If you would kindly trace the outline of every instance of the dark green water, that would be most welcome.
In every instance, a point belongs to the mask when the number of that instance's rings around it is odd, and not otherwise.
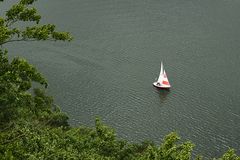
[[[54,0],[50,1],[42,0],[36,4],[42,14],[44,23],[49,22],[54,23],[62,30],[66,30],[72,33],[76,39],[70,43],[22,43],[11,45],[11,50],[23,56],[38,67],[48,78],[50,85],[49,91],[56,99],[56,103],[69,114],[71,124],[76,125],[82,124],[93,125],[95,116],[99,116],[109,125],[114,127],[120,137],[136,142],[149,139],[159,143],[164,136],[172,131],[177,131],[185,141],[187,139],[196,144],[194,152],[209,157],[218,156],[231,147],[235,148],[240,154],[240,82],[240,0],[234,0],[141,0],[137,1],[125,0]],[[170,92],[156,90],[152,85],[160,70],[160,61],[163,61],[172,87]]]

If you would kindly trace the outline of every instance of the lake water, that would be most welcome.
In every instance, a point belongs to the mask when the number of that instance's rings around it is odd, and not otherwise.
[[[119,137],[135,142],[139,142],[145,139],[154,140],[158,145],[164,136],[172,131],[177,131],[184,140],[190,140],[196,144],[193,154],[201,154],[207,157],[219,156],[230,147],[235,148],[240,154],[240,68],[240,0],[234,0],[143,0],[135,1],[125,0],[41,0],[36,4],[43,17],[42,23],[54,23],[62,30],[71,32],[75,40],[69,43],[57,42],[17,43],[9,45],[10,51],[24,57],[37,66],[48,79],[50,86],[48,90],[55,98],[56,102],[70,117],[70,123],[74,125],[88,125],[93,126],[95,117],[100,116],[105,123],[115,128]],[[172,87],[170,91],[160,91],[153,87],[152,83],[158,75],[162,60]]]

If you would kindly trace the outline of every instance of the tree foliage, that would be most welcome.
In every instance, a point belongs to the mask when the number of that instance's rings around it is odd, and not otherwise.
[[[32,5],[36,0],[20,0],[7,11],[5,16],[0,17],[0,112],[0,158],[4,160],[15,159],[26,159],[37,160],[42,159],[46,160],[59,159],[66,159],[75,160],[84,159],[91,160],[95,159],[104,160],[126,160],[130,159],[135,160],[189,160],[194,146],[190,141],[182,142],[177,133],[171,133],[165,137],[160,145],[155,145],[153,142],[145,141],[140,144],[131,143],[117,138],[115,130],[103,124],[99,118],[96,119],[94,128],[82,127],[70,127],[67,122],[68,118],[66,114],[62,112],[58,106],[54,103],[53,98],[45,93],[48,83],[41,73],[24,59],[20,58],[14,58],[10,61],[8,57],[8,53],[4,46],[7,43],[19,41],[25,41],[56,40],[68,41],[73,40],[69,33],[56,31],[55,25],[51,24],[40,25],[41,17]],[[240,157],[236,155],[232,148],[217,160],[240,160]],[[22,28],[18,27],[19,22],[27,25]],[[41,86],[38,88],[33,88],[33,82]],[[32,22],[32,25],[23,22]],[[195,158],[201,160],[202,156]]]
[[[43,160],[61,159],[80,160],[78,159],[115,160],[188,160],[192,159],[191,154],[194,145],[190,142],[181,142],[179,136],[174,132],[167,135],[159,146],[154,144],[151,142],[144,142],[140,144],[134,144],[117,138],[114,130],[111,128],[105,125],[98,119],[96,119],[95,128],[81,127],[53,127],[40,124],[35,121],[26,123],[18,124],[9,131],[5,131],[0,134],[0,157],[3,159],[45,159]],[[233,149],[229,149],[222,157],[214,160],[239,160],[240,157],[236,155]],[[197,157],[196,160],[199,160],[203,158]]]
[[[0,107],[1,111],[0,114],[1,126],[6,126],[10,122],[17,120],[26,115],[36,115],[40,116],[42,121],[44,119],[53,125],[64,123],[66,125],[67,116],[59,110],[57,106],[53,104],[53,100],[48,95],[47,97],[42,89],[34,89],[34,94],[31,94],[32,83],[35,82],[47,88],[47,81],[37,69],[32,65],[28,63],[25,59],[19,58],[14,58],[11,62],[7,56],[7,50],[4,49],[4,44],[19,41],[30,41],[51,40],[58,41],[56,40],[69,41],[73,39],[68,32],[57,32],[54,24],[48,24],[40,25],[41,16],[38,13],[36,9],[31,5],[37,0],[19,0],[19,1],[8,10],[7,10],[5,15],[0,17],[0,88]],[[20,24],[25,27],[19,27]],[[42,116],[37,112],[41,112]]]
[[[185,144],[177,144],[174,142],[170,142],[173,137],[178,136],[174,133],[168,135],[163,144],[160,148],[151,143],[135,144],[130,144],[125,141],[117,139],[114,130],[104,125],[99,119],[96,119],[95,129],[87,128],[86,127],[72,128],[65,129],[61,127],[46,127],[46,126],[33,123],[25,123],[23,127],[22,125],[15,126],[10,134],[1,134],[1,149],[0,156],[6,158],[12,157],[22,159],[71,159],[144,159],[162,159],[167,160],[176,159],[176,157],[184,156],[186,160],[190,158],[186,156],[191,151],[181,146]],[[169,142],[173,145],[172,147],[165,145],[169,143]],[[176,147],[178,151],[172,148]],[[171,152],[171,154],[166,154]]]
[[[56,31],[56,27],[52,24],[48,24],[40,25],[41,16],[39,15],[35,7],[30,6],[37,0],[20,0],[17,4],[13,5],[6,13],[4,17],[0,17],[0,46],[1,46],[6,43],[17,41],[28,41],[47,40],[51,40],[58,41],[56,40],[68,41],[72,40],[72,39],[71,35],[67,32],[62,32]],[[17,23],[18,24],[22,22],[31,22],[36,25],[28,25],[22,28],[18,27]]]

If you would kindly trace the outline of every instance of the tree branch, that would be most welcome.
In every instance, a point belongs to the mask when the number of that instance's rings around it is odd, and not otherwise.
[[[2,45],[10,42],[14,42],[23,41],[27,42],[36,41],[40,41],[42,40],[34,39],[15,39],[11,40],[5,41],[1,43],[0,44],[1,47]],[[49,41],[57,41],[54,39],[46,39]]]

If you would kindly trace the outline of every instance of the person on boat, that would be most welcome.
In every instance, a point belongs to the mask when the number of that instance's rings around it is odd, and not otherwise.
[[[157,85],[160,86],[160,83],[158,81]]]

